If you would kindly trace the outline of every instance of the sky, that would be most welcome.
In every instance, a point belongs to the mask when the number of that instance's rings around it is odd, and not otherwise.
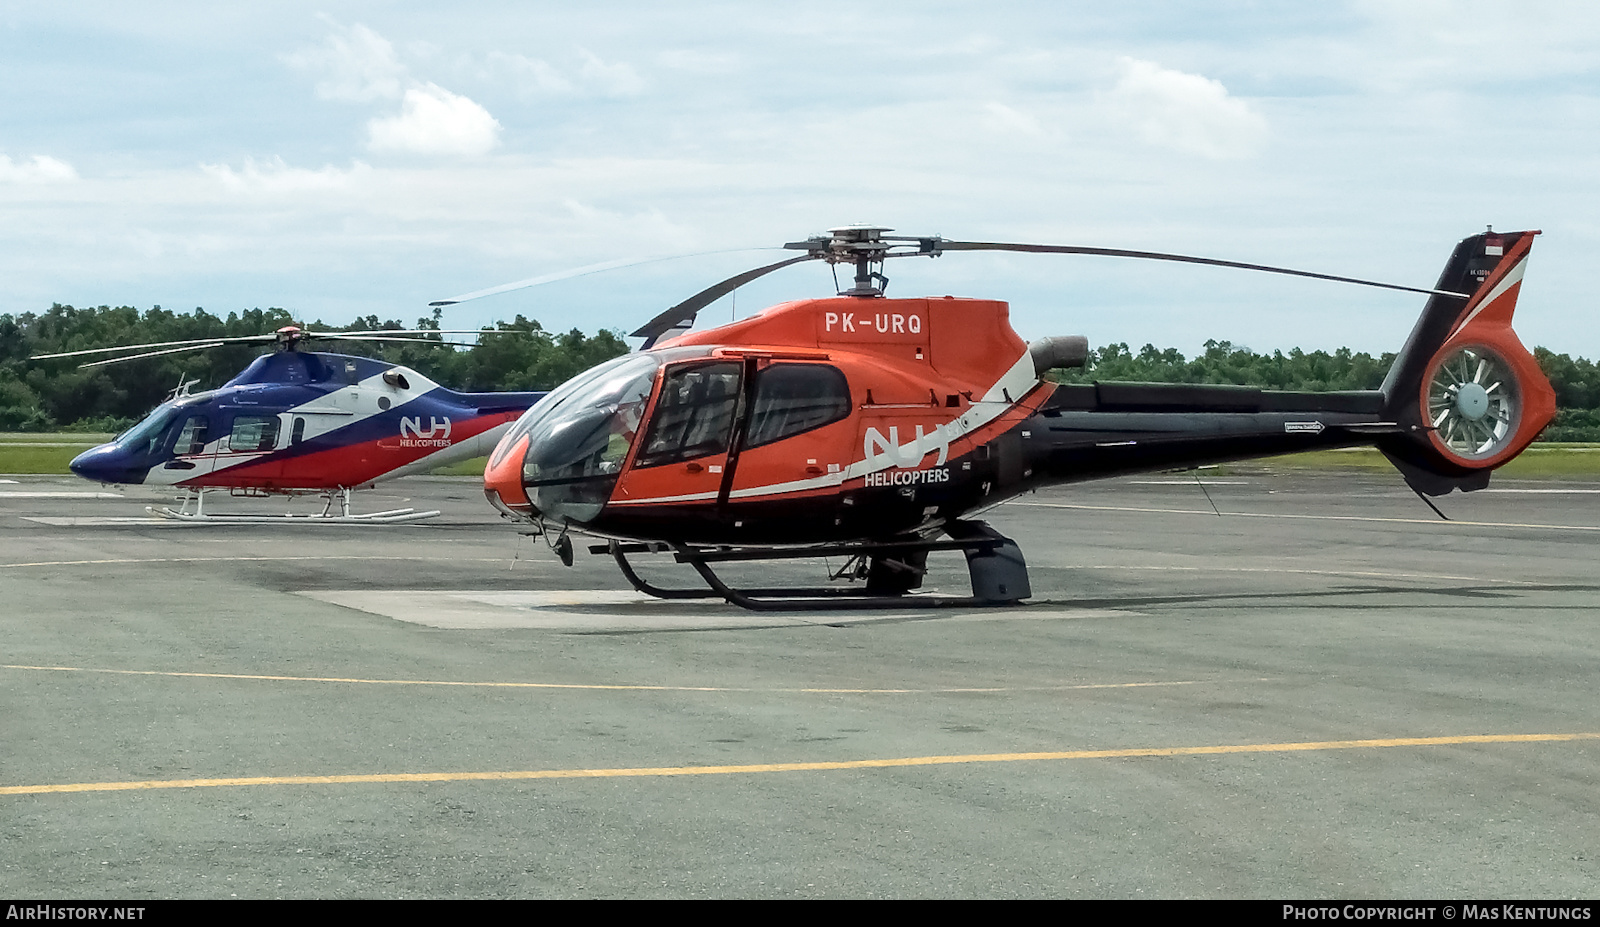
[[[603,262],[655,260],[471,301],[444,311],[444,326],[469,328],[523,314],[554,330],[627,330],[717,280],[783,255],[763,250],[855,222],[889,226],[901,234],[1168,251],[1431,287],[1456,241],[1484,229],[1539,229],[1516,326],[1527,345],[1600,358],[1591,273],[1600,244],[1600,5],[1584,2],[1050,2],[870,4],[672,3],[286,3],[4,4],[0,22],[0,313],[44,312],[54,303],[227,312],[272,305],[333,324],[368,315],[414,323],[433,300]],[[1007,300],[1023,337],[1062,334],[1197,353],[1208,338],[1266,350],[1397,350],[1424,297],[1223,269],[1071,256],[951,254],[889,263],[890,296],[957,295]],[[767,277],[702,312],[701,327],[835,289],[827,266],[808,263]]]

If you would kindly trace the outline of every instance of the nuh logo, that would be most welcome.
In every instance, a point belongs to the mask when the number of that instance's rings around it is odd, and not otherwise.
[[[935,426],[931,434],[924,434],[924,426],[917,424],[915,441],[901,446],[898,426],[891,426],[887,438],[875,427],[868,427],[863,440],[863,451],[870,468],[877,469],[885,466],[902,467],[916,467],[928,453],[937,451],[936,467],[944,465],[948,456],[950,435],[946,425]]]
[[[420,417],[401,417],[400,422],[401,447],[445,447],[450,445],[451,423],[449,417],[437,416],[429,416],[429,428],[423,430]]]

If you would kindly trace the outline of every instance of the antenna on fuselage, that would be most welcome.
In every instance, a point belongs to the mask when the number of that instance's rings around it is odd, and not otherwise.
[[[188,397],[190,394],[190,387],[199,383],[199,378],[192,378],[186,379],[184,373],[180,373],[177,385],[169,392],[164,401],[169,402]]]

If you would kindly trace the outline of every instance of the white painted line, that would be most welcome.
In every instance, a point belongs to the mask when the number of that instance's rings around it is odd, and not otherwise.
[[[1177,479],[1175,480],[1154,480],[1128,481],[1126,485],[1180,485],[1184,486],[1203,485],[1251,485],[1251,481],[1243,480],[1191,480]]]
[[[1102,511],[1173,515],[1195,515],[1212,517],[1286,519],[1429,525],[1442,528],[1463,527],[1520,528],[1581,531],[1600,531],[1600,525],[1571,525],[1524,523],[1507,523],[1436,519],[1282,513],[1219,512],[1212,510],[1177,510],[1158,508],[1007,501],[1006,505],[1092,511]]]
[[[450,630],[532,629],[574,631],[630,631],[747,628],[753,625],[774,626],[802,626],[817,622],[780,615],[757,615],[712,601],[687,602],[658,600],[637,592],[581,591],[479,592],[470,591],[376,590],[332,591],[319,590],[296,593],[308,598],[404,622]],[[573,610],[588,607],[596,611]]]
[[[934,616],[918,610],[914,596],[906,602],[906,610],[878,610],[776,613],[752,613],[715,599],[689,600],[660,600],[632,591],[594,590],[488,591],[454,590],[316,590],[296,593],[308,598],[404,622],[450,630],[532,629],[576,633],[773,628],[890,622]],[[939,612],[939,620],[1034,620],[1124,616],[1126,612],[1041,605],[1022,609],[952,609]]]
[[[1573,488],[1537,489],[1511,488],[1491,488],[1479,490],[1476,492],[1493,493],[1547,494],[1600,494],[1600,489]]]
[[[192,523],[148,516],[102,516],[98,517],[50,516],[22,516],[22,520],[44,525],[63,527],[91,527],[136,525],[144,527],[193,527]]]
[[[82,498],[105,499],[124,499],[122,495],[117,493],[78,491],[0,491],[0,499],[23,498]]]

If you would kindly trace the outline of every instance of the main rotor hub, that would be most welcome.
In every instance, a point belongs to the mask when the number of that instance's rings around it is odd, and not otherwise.
[[[280,351],[293,352],[305,337],[305,333],[299,326],[289,325],[276,330],[274,342]]]
[[[923,238],[885,235],[892,228],[861,225],[854,225],[830,229],[828,236],[816,236],[801,242],[785,243],[786,249],[807,251],[812,257],[823,259],[830,264],[849,263],[856,266],[854,286],[838,292],[840,296],[882,297],[889,281],[881,272],[882,263],[889,257],[920,255],[936,257],[942,253],[940,237]]]

